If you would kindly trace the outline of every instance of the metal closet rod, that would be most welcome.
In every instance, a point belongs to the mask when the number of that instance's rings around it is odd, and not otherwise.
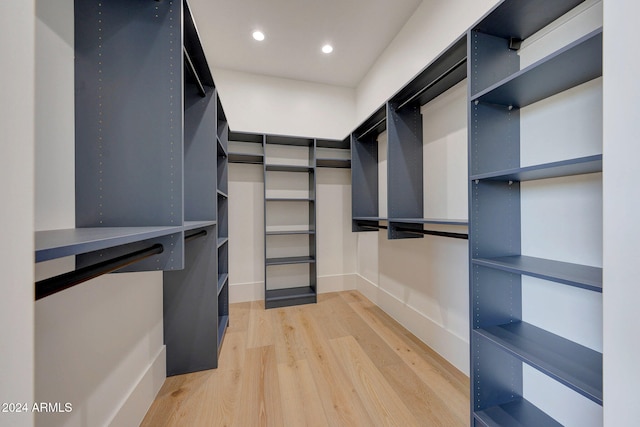
[[[397,107],[396,110],[400,109],[414,100],[436,84],[442,80],[467,61],[466,56],[464,58],[455,63],[455,64],[433,80],[428,84],[412,96]]]
[[[426,230],[412,229],[401,227],[396,227],[396,231],[425,235],[432,235],[437,236],[454,238],[468,240],[468,233],[460,233],[446,232],[431,230]]]
[[[79,269],[39,281],[35,283],[35,300],[41,299],[100,276],[118,270],[127,266],[141,261],[152,256],[163,253],[164,249],[163,245],[158,243],[146,248],[135,251],[107,260],[94,264],[83,267]],[[185,242],[208,235],[205,229],[184,237]]]
[[[360,225],[361,228],[365,228],[376,229],[388,229],[388,227],[383,225]]]
[[[185,60],[188,67],[190,71],[194,77],[196,81],[196,84],[200,93],[202,97],[206,97],[206,92],[193,63],[186,49],[186,48],[183,47],[183,51]]]

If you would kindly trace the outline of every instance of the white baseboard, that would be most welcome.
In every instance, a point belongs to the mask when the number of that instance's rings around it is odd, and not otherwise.
[[[229,299],[230,303],[235,303],[255,301],[260,301],[264,299],[264,282],[255,282],[253,283],[244,283],[230,284],[229,291]],[[318,293],[324,293],[351,290],[356,289],[357,274],[346,274],[344,275],[318,276]]]
[[[452,333],[419,311],[380,288],[375,284],[361,276],[357,274],[356,289],[396,320],[404,327],[466,375],[469,376],[469,361],[470,354],[469,343],[462,338]]]
[[[160,351],[128,395],[124,400],[122,404],[109,424],[110,427],[131,426],[139,426],[143,419],[146,413],[156,397],[166,378],[166,347],[163,345]]]

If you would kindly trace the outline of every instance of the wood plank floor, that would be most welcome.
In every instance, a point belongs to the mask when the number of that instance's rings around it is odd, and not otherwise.
[[[320,294],[318,304],[265,310],[262,302],[232,304],[230,308],[230,324],[222,349],[218,369],[167,378],[163,386],[141,425],[150,427],[169,426],[234,426],[244,427],[263,426],[441,426],[446,427],[467,426],[469,422],[469,379],[457,370],[357,291]]]

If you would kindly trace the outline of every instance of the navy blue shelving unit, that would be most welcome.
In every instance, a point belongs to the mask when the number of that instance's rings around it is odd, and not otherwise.
[[[550,1],[546,0],[503,0],[468,31],[469,119],[469,195],[471,370],[471,423],[475,426],[555,426],[562,425],[523,396],[523,364],[528,365],[596,403],[602,405],[602,354],[577,343],[525,322],[522,317],[522,275],[546,280],[559,286],[571,286],[602,294],[602,268],[528,256],[521,252],[521,182],[602,172],[602,154],[522,167],[520,163],[520,109],[594,79],[602,75],[602,29],[593,31],[521,70],[517,49],[521,42],[582,2],[577,0]]]

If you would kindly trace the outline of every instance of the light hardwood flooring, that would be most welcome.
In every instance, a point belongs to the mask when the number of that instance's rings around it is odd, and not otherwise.
[[[265,426],[403,426],[467,426],[469,422],[469,379],[433,351],[357,291],[320,294],[317,304],[265,310],[262,302],[232,304],[230,308],[230,323],[221,352],[218,369],[167,378],[141,425],[150,427],[169,426],[237,426],[242,427]]]

